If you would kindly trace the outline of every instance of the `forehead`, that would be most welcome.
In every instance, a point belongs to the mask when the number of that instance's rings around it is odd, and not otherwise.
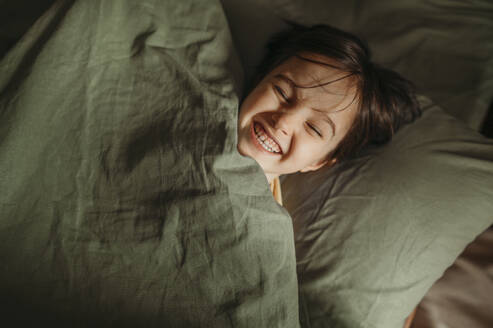
[[[322,109],[326,109],[329,113],[349,106],[356,105],[357,101],[357,81],[356,77],[345,71],[339,68],[340,64],[335,60],[321,55],[309,53],[302,53],[297,56],[292,56],[277,67],[268,75],[272,78],[281,76],[286,77],[294,83],[297,98],[309,102],[316,107]]]
[[[321,55],[309,53],[302,53],[298,55],[290,57],[278,66],[274,71],[278,73],[281,72],[288,73],[291,77],[299,86],[307,86],[320,84],[348,75],[337,61],[328,57]],[[347,78],[331,84],[333,87],[342,88],[349,88],[354,85],[355,79],[353,78]]]

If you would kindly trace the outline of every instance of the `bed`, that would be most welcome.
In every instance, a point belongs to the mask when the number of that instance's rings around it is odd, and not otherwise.
[[[3,322],[22,327],[37,325],[81,327],[400,327],[420,301],[414,327],[438,326],[437,315],[431,315],[432,286],[466,247],[493,223],[493,141],[479,134],[493,97],[492,6],[483,0],[460,5],[451,1],[378,3],[356,1],[343,3],[320,1],[205,1],[192,0],[78,1],[56,0],[25,7],[28,2],[2,1],[0,88],[0,297]],[[418,84],[424,116],[401,131],[387,147],[369,147],[361,156],[329,170],[282,178],[284,208],[275,203],[259,165],[236,152],[236,125],[238,106],[269,36],[286,26],[285,19],[304,24],[329,23],[367,37],[377,61],[401,72]],[[455,48],[458,33],[463,47]]]

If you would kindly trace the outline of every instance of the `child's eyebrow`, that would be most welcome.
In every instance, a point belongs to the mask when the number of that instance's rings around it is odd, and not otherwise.
[[[298,87],[295,82],[288,77],[281,73],[278,74],[274,76],[277,78],[279,78],[284,80],[289,84],[291,88]]]
[[[283,79],[290,84],[291,87],[294,88],[308,89],[321,87],[327,85],[343,80],[352,76],[356,74],[353,72],[354,73],[349,73],[345,75],[334,80],[311,86],[302,86],[298,85],[292,80],[288,77],[281,73],[280,73],[274,76],[277,78],[279,78]]]
[[[326,110],[308,107],[314,111],[325,114],[324,117],[324,121],[326,121],[330,126],[332,130],[332,136],[335,136],[336,131],[336,127],[333,121],[329,116]],[[288,77],[282,74],[278,74],[274,77],[279,78],[285,80],[290,86],[292,89],[296,87],[298,87],[294,81],[293,81]]]

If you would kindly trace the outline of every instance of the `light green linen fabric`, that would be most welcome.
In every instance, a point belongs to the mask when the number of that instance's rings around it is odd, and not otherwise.
[[[61,1],[55,3],[0,62],[0,293],[2,320],[19,326],[92,327],[298,327],[298,297],[292,224],[288,213],[274,201],[262,171],[254,161],[240,156],[236,151],[237,87],[234,77],[241,75],[224,14],[218,1],[117,0]]]

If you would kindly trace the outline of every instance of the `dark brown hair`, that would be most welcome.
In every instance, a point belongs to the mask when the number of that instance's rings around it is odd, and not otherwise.
[[[369,144],[382,144],[388,142],[396,131],[404,124],[410,123],[420,116],[421,112],[415,97],[414,85],[394,71],[382,67],[372,62],[370,51],[366,43],[356,36],[352,34],[327,25],[317,25],[309,27],[289,23],[291,27],[273,36],[269,41],[266,48],[266,54],[257,68],[257,72],[252,86],[256,84],[272,70],[286,60],[293,56],[307,60],[299,54],[304,53],[312,53],[324,56],[334,60],[337,64],[336,68],[356,78],[359,105],[358,112],[352,125],[346,135],[329,155],[330,158],[335,158],[339,161],[356,154],[365,146]]]

